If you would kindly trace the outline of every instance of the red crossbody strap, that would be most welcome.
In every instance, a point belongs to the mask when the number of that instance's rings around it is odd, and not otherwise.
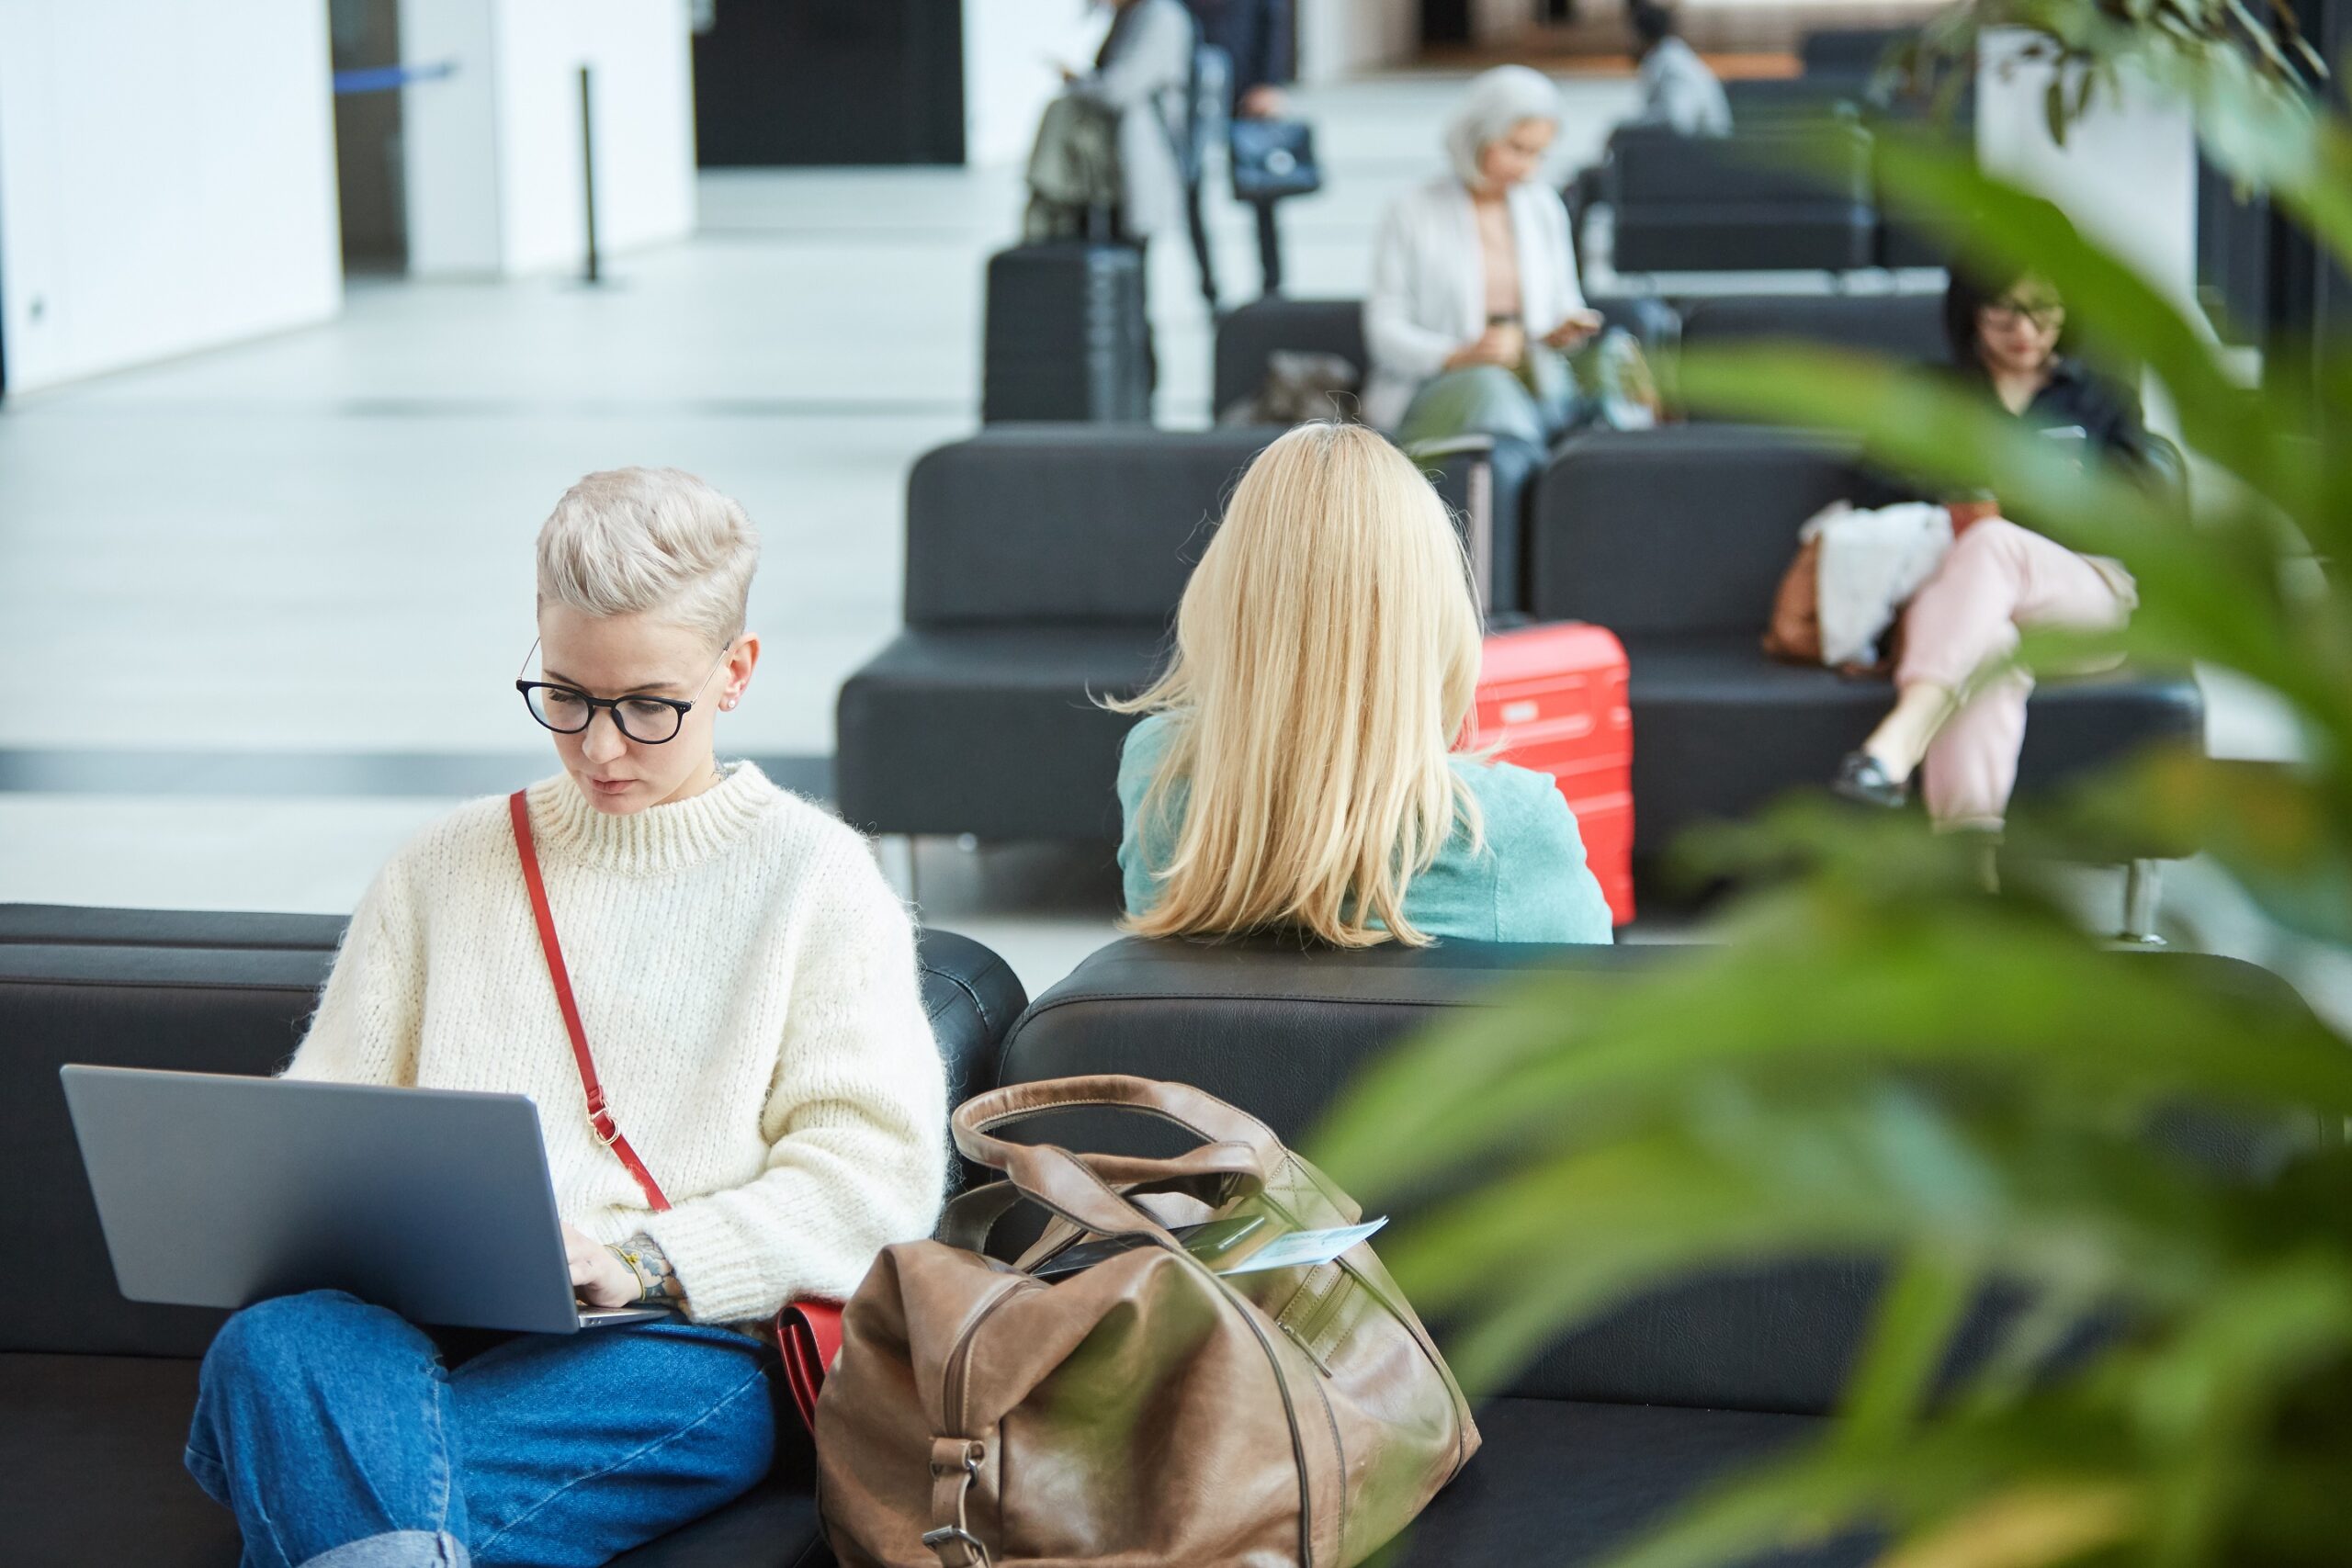
[[[671,1206],[656,1180],[621,1133],[605,1103],[561,953],[535,847],[526,792],[518,790],[508,798],[514,834],[545,958],[582,1081],[589,1122],[598,1141],[612,1150],[635,1179],[654,1212],[667,1211]]]

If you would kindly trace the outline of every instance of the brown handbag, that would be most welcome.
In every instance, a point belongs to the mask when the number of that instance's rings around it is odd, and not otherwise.
[[[816,1431],[823,1519],[842,1568],[975,1568],[1008,1564],[1276,1564],[1339,1568],[1363,1562],[1408,1523],[1476,1452],[1480,1440],[1464,1395],[1426,1330],[1368,1246],[1359,1243],[1329,1264],[1223,1276],[1188,1250],[1170,1224],[1209,1221],[1225,1236],[1247,1229],[1215,1263],[1225,1269],[1279,1235],[1356,1223],[1359,1207],[1259,1122],[1196,1089],[1126,1077],[1091,1077],[1019,1086],[975,1098],[955,1114],[956,1143],[967,1156],[1006,1176],[952,1202],[937,1240],[888,1247],[845,1310],[842,1349],[819,1400]],[[1129,1157],[1007,1141],[998,1132],[1032,1117],[1081,1106],[1138,1112],[1174,1125],[1203,1142],[1172,1159]],[[992,1260],[978,1250],[997,1220],[1024,1201],[1046,1208],[1054,1223],[1016,1265]],[[1040,1278],[1072,1246],[1108,1241],[1107,1255],[1074,1273]]]
[[[1818,615],[1819,537],[1804,540],[1778,586],[1768,627],[1762,638],[1762,649],[1772,659],[1803,664],[1819,665],[1823,652]]]

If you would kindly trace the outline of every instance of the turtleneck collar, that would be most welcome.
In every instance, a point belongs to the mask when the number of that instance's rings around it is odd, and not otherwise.
[[[527,798],[540,856],[630,875],[660,874],[693,865],[740,840],[781,793],[753,763],[741,761],[725,765],[720,783],[687,799],[622,816],[599,811],[567,775],[559,774],[530,786]]]

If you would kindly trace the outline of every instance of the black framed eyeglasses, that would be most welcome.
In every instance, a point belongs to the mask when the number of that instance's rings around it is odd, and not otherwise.
[[[675,739],[696,702],[648,695],[600,698],[564,684],[517,678],[514,683],[533,718],[548,729],[563,735],[585,732],[599,709],[608,711],[616,728],[628,739],[641,744],[662,744]],[[734,649],[731,640],[695,691],[705,687]],[[532,654],[526,654],[525,668],[528,667]]]
[[[2029,324],[2038,331],[2048,331],[2063,322],[2065,315],[2064,303],[2053,300],[2023,300],[2012,298],[2005,298],[1988,302],[1981,308],[1984,315],[2004,325]]]

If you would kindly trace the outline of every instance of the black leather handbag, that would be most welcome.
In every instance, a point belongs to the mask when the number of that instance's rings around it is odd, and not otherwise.
[[[1230,127],[1231,178],[1234,197],[1244,202],[1267,203],[1318,191],[1323,183],[1315,151],[1313,127],[1306,121],[1292,119],[1236,118]]]

